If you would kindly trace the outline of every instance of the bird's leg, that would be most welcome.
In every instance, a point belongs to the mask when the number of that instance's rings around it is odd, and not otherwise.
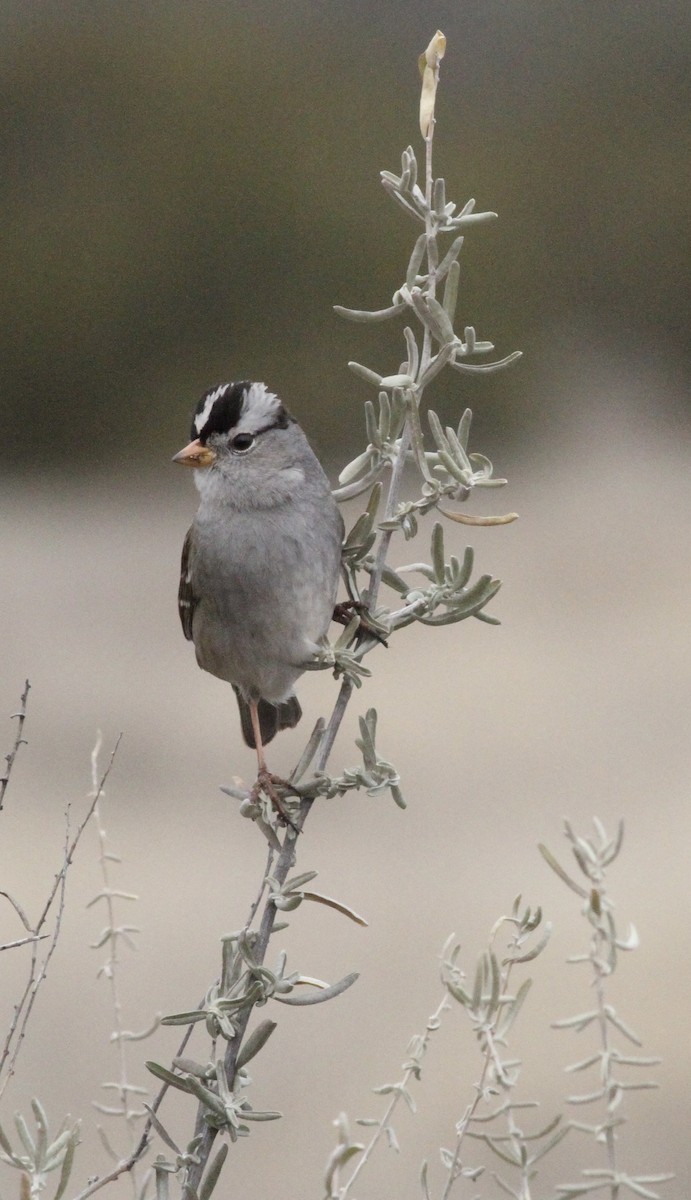
[[[265,792],[282,821],[297,833],[301,832],[288,814],[276,788],[277,784],[290,789],[290,783],[274,775],[268,770],[265,757],[257,705],[256,700],[249,700],[250,714],[257,755],[258,765],[257,782],[252,793],[258,793],[261,789]]]
[[[256,748],[258,763],[258,777],[267,773],[267,769],[263,745],[257,704],[255,700],[249,700],[250,715]]]

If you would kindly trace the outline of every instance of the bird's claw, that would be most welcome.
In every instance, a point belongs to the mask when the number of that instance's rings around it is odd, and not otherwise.
[[[354,613],[359,617],[360,623],[358,633],[367,633],[387,648],[388,646],[386,639],[374,623],[367,605],[361,601],[349,600],[335,605],[332,620],[347,627]]]
[[[287,811],[277,788],[299,795],[295,788],[286,780],[273,774],[265,768],[260,768],[257,775],[257,779],[250,793],[251,802],[257,803],[261,792],[267,797],[277,814],[279,819],[284,825],[288,826],[298,835],[301,831],[291,818]]]

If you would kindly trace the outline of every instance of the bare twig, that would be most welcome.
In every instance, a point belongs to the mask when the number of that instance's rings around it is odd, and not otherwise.
[[[57,946],[64,906],[67,873],[83,833],[92,815],[110,773],[121,739],[120,735],[111,754],[109,762],[85,815],[80,822],[70,841],[69,806],[66,815],[65,851],[63,861],[38,920],[32,928],[24,921],[32,940],[32,949],[27,983],[14,1013],[0,1056],[0,1096],[2,1096],[15,1070],[17,1061],[25,1036],[28,1023],[41,985],[46,976],[48,966]],[[41,934],[57,896],[58,902],[54,928],[50,934]],[[38,944],[44,937],[48,939],[49,944],[43,961],[39,963]],[[24,911],[8,896],[18,913]]]
[[[31,685],[27,678],[20,701],[20,709],[12,715],[12,719],[17,719],[17,725],[15,741],[12,749],[5,759],[6,763],[6,768],[4,776],[0,777],[0,812],[3,808],[5,795],[9,782],[14,762],[20,746],[27,744],[23,736],[23,730],[26,717],[28,696]]]

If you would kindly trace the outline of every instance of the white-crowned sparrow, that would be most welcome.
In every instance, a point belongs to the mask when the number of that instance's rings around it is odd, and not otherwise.
[[[232,684],[238,699],[244,740],[258,751],[259,774],[268,774],[262,748],[281,729],[295,726],[302,714],[293,688],[327,630],[333,613],[340,570],[343,522],[326,477],[300,426],[263,382],[225,383],[204,393],[197,406],[191,428],[192,440],[172,461],[195,468],[194,479],[202,500],[184,543],[178,601],[184,635],[194,642],[198,665]]]

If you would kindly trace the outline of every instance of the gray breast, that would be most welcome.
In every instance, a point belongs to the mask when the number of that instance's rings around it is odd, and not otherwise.
[[[343,522],[329,492],[316,505],[300,498],[278,508],[239,512],[228,509],[223,512],[199,513],[195,522],[193,574],[198,603],[194,615],[193,636],[199,665],[209,672],[239,686],[247,697],[281,700],[289,695],[320,637],[326,633],[332,615],[338,583]]]

